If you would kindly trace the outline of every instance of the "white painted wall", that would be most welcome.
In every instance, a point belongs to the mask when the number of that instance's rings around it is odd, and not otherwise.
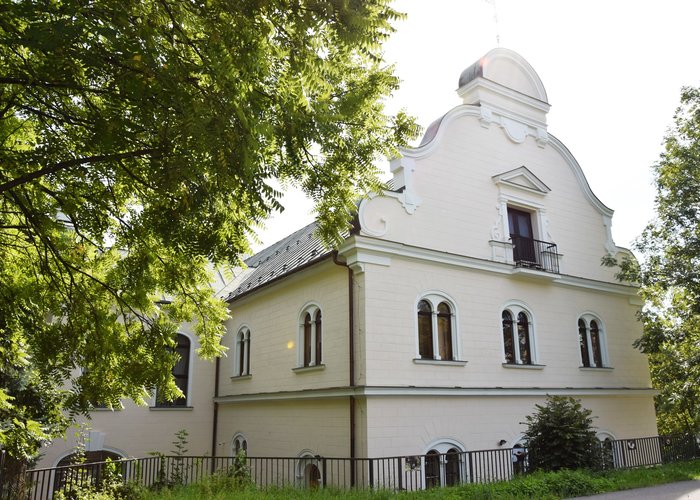
[[[188,397],[189,408],[154,408],[155,399],[150,402],[150,406],[139,406],[130,401],[125,401],[123,410],[96,410],[90,415],[90,419],[80,419],[93,431],[104,435],[104,448],[121,454],[127,457],[146,457],[150,453],[155,451],[169,454],[173,448],[176,432],[183,429],[188,430],[188,453],[192,455],[203,455],[211,453],[211,433],[213,413],[214,362],[201,360],[194,351],[200,346],[189,327],[184,327],[180,331],[191,339],[190,360],[190,391]],[[53,467],[63,457],[73,452],[76,444],[75,435],[77,428],[68,430],[66,440],[56,439],[51,446],[44,447],[38,467]]]
[[[227,331],[222,343],[229,348],[228,357],[221,359],[219,396],[300,390],[348,385],[348,300],[347,267],[335,265],[330,259],[280,281],[274,286],[266,288],[235,301],[230,305],[231,317],[225,324]],[[298,337],[300,316],[306,304],[315,304],[322,309],[323,346],[322,362],[324,366],[316,371],[295,370],[298,366]],[[250,329],[250,377],[233,378],[236,334],[244,324]]]
[[[544,397],[481,397],[459,398],[433,397],[396,397],[392,398],[369,398],[367,403],[368,439],[368,455],[372,457],[412,455],[426,453],[430,445],[440,440],[452,440],[461,443],[467,451],[474,450],[497,449],[500,439],[506,440],[504,447],[512,446],[525,430],[525,416],[534,413],[535,405],[543,403]],[[617,439],[656,435],[652,398],[620,397],[582,397],[582,404],[593,412],[595,426],[610,433]]]

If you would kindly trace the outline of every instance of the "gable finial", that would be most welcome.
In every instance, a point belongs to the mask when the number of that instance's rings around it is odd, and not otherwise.
[[[494,11],[493,19],[495,27],[496,46],[500,48],[500,38],[499,31],[498,16],[497,9],[496,0],[484,0],[493,7],[493,13]]]

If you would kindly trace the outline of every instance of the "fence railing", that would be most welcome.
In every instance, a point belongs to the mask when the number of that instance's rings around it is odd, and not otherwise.
[[[509,480],[518,474],[528,473],[529,466],[526,448],[484,450],[439,454],[374,458],[339,458],[316,456],[294,457],[245,457],[245,462],[232,457],[186,456],[157,456],[29,470],[20,477],[9,477],[0,473],[0,499],[50,500],[57,491],[69,492],[85,484],[97,484],[109,477],[126,483],[133,482],[149,487],[173,484],[191,484],[217,473],[247,476],[260,488],[296,487],[301,488],[330,487],[338,489],[386,489],[396,491],[415,490],[466,483],[484,483]],[[694,436],[658,436],[652,437],[617,440],[606,440],[600,443],[601,467],[605,469],[618,469],[648,466],[692,459],[698,457],[698,444]]]
[[[541,270],[557,274],[559,273],[559,258],[557,245],[551,242],[543,241],[512,234],[510,236],[513,247],[513,259],[517,266]]]

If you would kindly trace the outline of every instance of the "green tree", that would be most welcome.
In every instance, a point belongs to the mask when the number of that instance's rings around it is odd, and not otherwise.
[[[673,127],[668,131],[665,140],[665,150],[653,168],[657,193],[655,201],[655,217],[634,244],[643,257],[639,265],[630,261],[621,262],[621,278],[641,283],[641,294],[647,303],[641,314],[644,335],[634,344],[648,356],[653,384],[660,392],[656,399],[657,415],[660,433],[683,432],[696,433],[700,431],[700,88],[684,88],[681,93],[681,104],[675,114]]]
[[[88,411],[93,400],[117,407],[122,397],[142,402],[156,389],[170,399],[180,393],[170,375],[177,324],[194,320],[203,358],[219,356],[226,306],[209,287],[211,265],[238,264],[255,230],[271,212],[280,208],[275,183],[298,186],[316,201],[321,236],[329,243],[337,242],[347,225],[357,194],[379,188],[374,163],[381,156],[391,156],[418,132],[413,121],[402,113],[393,118],[384,114],[383,101],[399,83],[382,59],[381,44],[393,30],[390,23],[401,16],[384,0],[37,0],[2,1],[0,12],[0,445],[19,460],[34,456],[41,441],[59,435],[74,414]]]
[[[527,430],[524,434],[528,449],[528,462],[530,470],[556,471],[562,469],[595,468],[600,465],[600,446],[592,426],[591,410],[582,407],[580,401],[570,397],[556,396],[548,396],[544,405],[535,404],[536,412],[526,417]]]

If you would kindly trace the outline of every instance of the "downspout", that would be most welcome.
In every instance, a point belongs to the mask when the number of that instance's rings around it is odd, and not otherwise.
[[[218,402],[214,401],[214,405],[212,431],[212,450],[211,473],[214,474],[215,470],[216,457],[217,453],[218,415]],[[218,385],[220,366],[220,357],[217,357],[215,363],[214,399],[219,396],[219,383]]]
[[[347,268],[348,272],[348,337],[349,359],[349,388],[355,388],[355,367],[354,344],[354,314],[353,273],[351,268],[345,263],[338,261],[337,256],[337,251],[333,251],[333,262],[337,265]],[[356,438],[355,405],[356,407],[355,395],[349,396],[349,412],[350,456],[351,460],[356,458],[356,450],[355,446]],[[351,476],[351,486],[355,487],[355,466],[350,468]]]

